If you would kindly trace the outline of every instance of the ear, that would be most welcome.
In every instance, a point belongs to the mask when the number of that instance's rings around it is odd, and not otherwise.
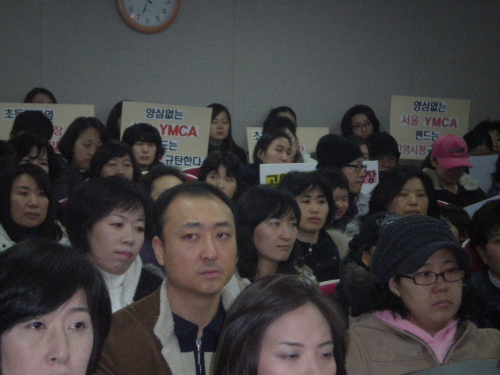
[[[259,149],[258,154],[257,152],[257,157],[262,161],[263,161],[262,158],[262,157],[265,152],[263,149]]]
[[[430,161],[433,167],[435,168],[438,164],[438,163],[435,157],[430,156]]]
[[[165,265],[164,254],[164,249],[163,244],[161,240],[157,235],[153,239],[152,243],[155,255],[157,260],[159,264],[163,266]]]
[[[395,296],[400,297],[401,297],[401,294],[399,290],[399,284],[396,282],[395,277],[393,277],[389,280],[388,285],[390,290]]]
[[[362,263],[367,267],[370,268],[371,264],[371,254],[369,252],[365,251],[363,251],[361,259]]]

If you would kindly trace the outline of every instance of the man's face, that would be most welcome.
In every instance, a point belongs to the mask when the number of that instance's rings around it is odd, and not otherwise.
[[[193,197],[180,194],[168,207],[164,215],[163,235],[164,241],[156,236],[153,241],[153,245],[158,262],[164,266],[167,276],[167,285],[170,290],[174,289],[178,293],[192,294],[200,296],[209,296],[218,294],[231,278],[235,272],[237,250],[234,218],[230,209],[223,201],[216,197]]]

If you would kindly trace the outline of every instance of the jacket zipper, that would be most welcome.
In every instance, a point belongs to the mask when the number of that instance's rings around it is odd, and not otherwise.
[[[197,359],[199,370],[200,375],[203,375],[202,371],[201,360],[201,345],[202,343],[201,338],[197,338],[196,340],[197,352]]]

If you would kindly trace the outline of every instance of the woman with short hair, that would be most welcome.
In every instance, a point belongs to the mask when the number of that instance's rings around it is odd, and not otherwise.
[[[112,308],[114,312],[151,293],[160,286],[162,279],[156,268],[143,266],[141,259],[138,255],[146,235],[150,236],[150,216],[151,209],[149,200],[143,195],[135,184],[120,176],[113,176],[91,180],[76,189],[68,201],[68,214],[67,225],[69,237],[73,246],[82,251],[86,252],[103,275],[111,297]]]
[[[203,162],[198,175],[198,180],[207,182],[212,185],[216,186],[229,196],[235,203],[245,190],[246,185],[244,175],[243,167],[237,156],[229,152],[216,151],[208,155]]]
[[[297,229],[301,214],[298,205],[293,196],[288,190],[264,185],[260,185],[248,189],[239,200],[236,207],[236,217],[238,232],[237,238],[239,254],[237,266],[239,276],[254,281],[267,275],[277,273],[301,273],[312,278],[312,272],[305,264],[296,247]]]
[[[270,275],[257,281],[244,290],[232,305],[227,315],[219,341],[215,358],[214,374],[221,375],[297,374],[346,375],[345,356],[347,341],[342,313],[337,306],[323,296],[317,287],[310,279],[297,275]]]
[[[125,129],[122,136],[122,141],[129,145],[134,153],[136,160],[140,167],[142,172],[145,173],[154,166],[160,164],[160,159],[164,156],[165,151],[162,145],[162,140],[159,131],[155,127],[145,123],[138,123],[140,124],[135,124]]]
[[[369,203],[369,209],[368,216],[384,211],[396,213],[402,216],[418,215],[426,215],[438,218],[439,214],[438,206],[434,190],[431,179],[422,171],[415,167],[409,166],[396,166],[387,171],[385,175],[381,178],[378,185],[373,189]]]
[[[142,176],[140,168],[130,147],[125,143],[114,140],[110,140],[102,145],[96,152],[92,158],[88,176],[92,178],[103,177],[107,177],[116,175],[126,177],[129,181],[138,182]]]
[[[17,243],[31,238],[50,239],[64,243],[68,243],[64,228],[56,219],[56,202],[53,196],[52,187],[48,174],[38,166],[33,164],[23,164],[12,170],[5,171],[0,186],[0,251],[3,251]]]
[[[31,240],[17,244],[5,252],[0,253],[0,309],[2,318],[0,320],[0,373],[7,375],[62,373],[76,375],[90,375],[95,373],[104,342],[108,334],[111,322],[111,306],[105,283],[97,270],[85,256],[74,249],[49,240]]]

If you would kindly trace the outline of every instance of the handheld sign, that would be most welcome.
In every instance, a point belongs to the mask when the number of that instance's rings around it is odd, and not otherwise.
[[[291,171],[310,172],[315,170],[317,163],[282,163],[278,164],[260,164],[260,184],[274,185],[278,185],[284,175]]]
[[[48,104],[16,103],[0,103],[1,114],[0,123],[0,139],[5,140],[9,139],[10,132],[15,119],[20,113],[30,110],[38,111],[44,114],[48,119],[52,121],[54,128],[54,132],[50,142],[56,152],[58,152],[58,142],[65,131],[74,120],[79,117],[94,117],[94,105],[88,105]]]
[[[131,102],[123,102],[122,117],[122,133],[127,127],[139,123],[146,123],[156,128],[159,132],[162,138],[162,144],[166,152],[161,162],[167,165],[184,168],[189,167],[200,167],[208,152],[208,147],[212,109],[204,107],[194,107],[174,105]]]
[[[434,98],[401,96],[392,96],[390,120],[390,133],[398,142],[399,150],[403,159],[423,160],[428,154],[434,141],[441,136],[447,134],[453,134],[461,136],[467,132],[468,128],[470,105],[470,100]]]

